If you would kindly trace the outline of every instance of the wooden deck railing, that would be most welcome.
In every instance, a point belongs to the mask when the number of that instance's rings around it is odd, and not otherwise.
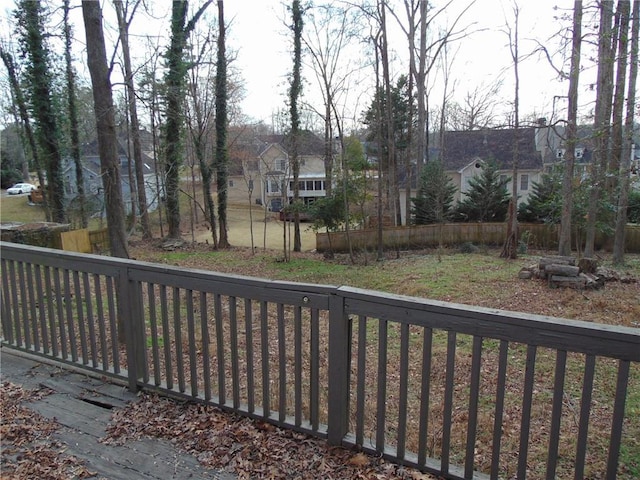
[[[127,381],[131,389],[146,389],[203,402],[329,440],[330,444],[351,446],[451,479],[494,478],[632,478],[639,454],[640,330],[463,306],[342,287],[311,285],[251,278],[5,243],[0,243],[2,346],[18,349]]]

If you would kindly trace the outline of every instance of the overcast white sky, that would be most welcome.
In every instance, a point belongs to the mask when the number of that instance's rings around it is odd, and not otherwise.
[[[225,18],[232,23],[228,36],[228,48],[238,51],[235,67],[241,71],[245,82],[246,97],[243,103],[244,114],[254,119],[270,123],[272,114],[285,106],[288,79],[291,69],[291,34],[282,22],[289,19],[282,0],[227,0],[225,4]],[[475,5],[469,10],[460,24],[475,32],[460,42],[454,63],[455,90],[461,95],[481,84],[492,84],[500,76],[504,77],[505,86],[502,92],[504,102],[512,102],[513,96],[512,81],[513,77],[507,37],[503,32],[506,18],[512,22],[512,0],[476,0]],[[555,96],[565,96],[568,86],[554,81],[556,75],[538,55],[521,63],[521,116],[533,113],[550,117]],[[549,36],[558,30],[556,5],[567,11],[573,7],[573,0],[518,0],[521,5],[520,26],[520,54],[525,54],[533,48],[532,37],[549,44]],[[156,35],[169,34],[170,1],[156,0],[154,4],[158,17],[163,19],[152,26],[151,21],[141,25],[134,20],[132,29],[142,27]],[[312,72],[308,70],[302,72],[306,80],[305,99],[320,108],[321,100],[313,93],[315,86]],[[398,35],[392,45],[399,55],[406,55],[406,40]],[[449,18],[455,17],[454,12],[467,5],[470,0],[451,0]],[[76,34],[83,41],[81,13],[78,8]],[[370,84],[365,80],[359,84],[371,91],[374,82],[372,69],[368,75]],[[215,3],[209,7],[209,18],[215,19],[216,10]],[[432,0],[436,8],[444,4],[446,0]],[[0,26],[11,23],[5,14]],[[396,74],[406,73],[406,68],[396,68]],[[105,5],[104,12],[112,10],[111,5]],[[81,61],[84,53],[81,48],[78,56]],[[433,95],[437,100],[431,103],[439,103],[440,95]],[[191,1],[192,8],[202,2]],[[365,107],[365,102],[360,102],[359,110]],[[79,5],[80,1],[76,0],[71,3]],[[394,19],[388,18],[390,26]]]
[[[233,22],[229,39],[231,48],[238,48],[238,64],[243,72],[247,87],[247,97],[244,104],[247,114],[255,118],[268,120],[273,112],[284,105],[286,89],[286,79],[291,70],[290,33],[286,32],[281,20],[287,15],[280,0],[226,2],[224,15]],[[456,88],[460,95],[482,83],[491,85],[501,75],[504,79],[503,98],[504,102],[511,102],[514,94],[512,61],[507,46],[509,37],[504,33],[505,15],[508,21],[513,21],[512,0],[476,0],[474,5],[463,18],[461,25],[469,25],[469,31],[476,31],[461,42],[454,61],[454,72]],[[554,97],[566,95],[568,86],[555,81],[557,76],[539,55],[520,63],[521,101],[521,116],[533,113],[550,116],[554,103]],[[553,18],[563,10],[570,12],[573,6],[573,0],[520,0],[520,54],[524,55],[534,48],[533,38],[545,44],[551,44],[549,38],[558,30],[560,23]],[[454,17],[454,12],[469,4],[468,0],[452,0],[450,18]],[[400,35],[392,45],[401,55],[405,55],[406,41]],[[313,75],[307,70],[304,77],[310,82],[306,88],[307,99],[313,99]],[[434,6],[444,5],[444,1],[434,0]],[[550,49],[556,48],[555,42]]]

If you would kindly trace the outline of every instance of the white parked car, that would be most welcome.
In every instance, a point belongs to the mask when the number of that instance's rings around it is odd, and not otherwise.
[[[37,188],[34,185],[26,183],[18,183],[7,189],[7,193],[11,195],[29,193]]]

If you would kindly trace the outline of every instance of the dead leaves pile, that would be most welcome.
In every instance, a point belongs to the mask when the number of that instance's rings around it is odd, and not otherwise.
[[[82,479],[96,475],[85,468],[83,463],[73,456],[64,454],[65,446],[50,437],[60,426],[54,421],[43,417],[22,405],[25,402],[37,400],[49,395],[51,391],[45,388],[37,390],[28,390],[10,382],[2,382],[0,400],[0,411],[2,415],[0,426],[0,439],[2,471],[2,478],[7,480],[33,478],[44,480],[65,480],[71,478]]]
[[[328,446],[324,440],[316,439],[303,434],[278,428],[270,424],[223,412],[215,407],[189,403],[179,403],[172,400],[154,395],[142,394],[138,400],[115,412],[107,429],[107,437],[101,441],[108,444],[120,444],[144,437],[168,439],[179,449],[194,455],[206,467],[233,473],[242,479],[294,478],[305,479],[401,479],[414,480],[436,478],[417,471],[389,463],[384,460],[340,448]]]

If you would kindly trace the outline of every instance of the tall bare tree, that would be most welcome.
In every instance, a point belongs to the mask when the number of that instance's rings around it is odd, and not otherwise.
[[[138,210],[140,215],[143,239],[151,239],[152,235],[149,218],[144,175],[140,131],[140,124],[137,109],[137,94],[134,83],[134,76],[131,61],[129,38],[129,27],[141,0],[136,0],[128,19],[126,10],[122,0],[114,0],[118,23],[120,43],[124,60],[125,80],[130,123],[130,136],[133,149],[133,156],[135,173]]]
[[[16,11],[17,22],[20,29],[20,42],[28,61],[26,66],[27,88],[35,125],[35,135],[47,175],[47,187],[45,192],[53,221],[62,223],[66,220],[64,200],[65,195],[62,171],[62,160],[59,125],[52,100],[52,71],[50,60],[50,54],[45,42],[44,12],[41,3],[28,0],[21,0]]]
[[[299,0],[293,0],[291,9],[292,17],[291,29],[293,33],[293,42],[294,46],[293,57],[293,65],[290,89],[289,93],[291,126],[290,155],[290,160],[292,168],[293,178],[294,228],[294,245],[293,249],[296,253],[301,251],[300,219],[298,205],[300,198],[299,178],[300,170],[299,145],[300,138],[300,124],[299,101],[302,91],[302,80],[301,76],[302,58],[302,51],[303,15],[303,11]]]
[[[216,116],[215,120],[216,128],[216,150],[215,157],[218,198],[219,248],[229,248],[227,216],[228,176],[228,165],[229,161],[227,147],[228,116],[227,111],[227,79],[226,36],[226,28],[224,19],[223,0],[218,0],[218,29],[216,81]]]
[[[517,255],[518,231],[517,207],[518,189],[519,149],[520,126],[519,111],[519,99],[520,81],[519,66],[520,62],[519,47],[519,24],[520,10],[518,4],[514,3],[512,8],[514,21],[512,29],[507,21],[506,32],[509,38],[509,46],[514,74],[514,130],[512,161],[512,189],[508,212],[507,236],[500,256],[504,258],[516,259]]]
[[[169,239],[177,239],[181,238],[180,225],[179,186],[182,161],[182,128],[184,123],[183,102],[185,91],[186,72],[188,67],[184,54],[188,38],[195,27],[198,20],[214,0],[207,0],[187,23],[187,17],[189,4],[187,0],[174,0],[172,5],[171,34],[170,45],[166,56],[167,60],[166,89],[166,120],[164,128],[165,178],[165,188],[167,215],[168,233]]]
[[[200,42],[194,41],[194,49],[197,53],[192,54],[195,59],[195,63],[191,69],[191,77],[189,88],[191,100],[187,106],[187,127],[189,132],[194,154],[198,162],[202,181],[202,190],[204,202],[204,213],[210,228],[214,248],[218,249],[218,238],[215,205],[212,190],[212,185],[214,177],[214,163],[211,159],[212,143],[214,135],[215,95],[215,87],[210,80],[216,77],[210,62],[203,59],[210,54],[212,45],[211,38],[212,33],[210,30]]]
[[[586,235],[584,253],[584,257],[593,257],[595,250],[596,224],[598,212],[598,204],[605,185],[605,177],[608,166],[610,132],[611,128],[611,118],[615,49],[617,34],[612,24],[614,3],[609,1],[604,1],[599,4],[600,22],[598,36],[598,66],[596,92],[596,102],[594,116],[594,150],[590,190],[586,223]]]
[[[64,54],[65,59],[67,90],[67,107],[69,118],[69,128],[71,144],[71,155],[74,161],[77,193],[78,209],[81,227],[86,229],[88,222],[86,208],[85,189],[83,169],[81,160],[79,132],[76,84],[75,73],[72,61],[71,50],[73,41],[71,26],[69,22],[69,0],[64,0],[63,7],[63,23],[65,50]]]
[[[92,81],[97,133],[98,148],[101,161],[101,174],[103,183],[111,254],[116,257],[129,258],[125,228],[123,199],[121,190],[120,165],[117,148],[117,142],[114,109],[110,79],[110,72],[107,65],[105,41],[102,24],[102,13],[99,2],[88,0],[82,0],[82,7],[86,38],[87,63]]]
[[[636,89],[639,59],[640,10],[640,0],[634,0],[631,16],[632,20],[631,37],[631,48],[630,61],[625,128],[619,173],[619,187],[620,191],[617,206],[613,254],[613,264],[624,264],[625,242],[625,229],[627,221],[628,197],[630,186],[629,174],[631,158],[631,147],[633,139],[634,117],[636,106]]]
[[[619,0],[616,16],[618,27],[616,70],[614,92],[612,109],[611,146],[611,151],[608,168],[609,190],[611,191],[615,190],[616,185],[619,173],[621,157],[623,147],[624,125],[624,105],[628,59],[628,42],[630,17],[630,0]]]
[[[578,92],[582,38],[582,27],[583,5],[582,0],[574,0],[571,60],[569,78],[568,107],[567,117],[565,149],[565,168],[563,176],[562,195],[563,200],[560,225],[559,246],[559,254],[566,256],[571,255],[571,240],[573,205],[573,191],[575,156],[575,150],[577,142],[577,118]]]

